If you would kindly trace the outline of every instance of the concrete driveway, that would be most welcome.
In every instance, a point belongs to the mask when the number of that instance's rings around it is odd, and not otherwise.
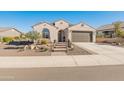
[[[112,54],[117,55],[123,55],[124,53],[124,48],[118,47],[119,46],[114,46],[102,44],[90,43],[73,43],[76,45],[84,49],[90,50],[100,55],[114,55]]]
[[[97,55],[92,55],[88,57],[91,59],[91,60],[96,62],[97,64],[102,65],[111,65],[124,64],[123,56],[124,58],[123,54],[124,56],[124,48],[118,47],[117,46],[105,45],[93,43],[75,43],[75,45],[79,46],[81,48],[85,49],[89,51],[95,52],[96,54]]]

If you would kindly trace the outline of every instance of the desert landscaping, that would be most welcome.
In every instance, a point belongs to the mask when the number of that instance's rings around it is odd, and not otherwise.
[[[75,45],[68,42],[61,43],[57,43],[57,44],[61,44],[57,47],[63,48],[66,50],[54,50],[54,47],[56,47],[56,43],[53,43],[48,40],[49,39],[41,38],[41,37],[40,33],[34,32],[30,32],[25,35],[18,37],[13,38],[9,37],[5,37],[2,39],[1,40],[0,47],[1,53],[0,51],[0,56],[51,56],[53,51],[54,52],[60,53],[61,56],[62,53],[60,52],[64,52],[66,56],[67,55],[91,55],[92,53],[87,51],[87,50],[82,49]]]

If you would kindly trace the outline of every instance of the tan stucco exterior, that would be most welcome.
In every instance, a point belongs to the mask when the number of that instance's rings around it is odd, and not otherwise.
[[[78,24],[68,28],[69,32],[69,39],[72,40],[72,34],[71,36],[72,31],[79,31],[92,32],[92,36],[93,38],[92,42],[96,42],[96,30],[92,27],[88,25],[83,23],[80,23]]]
[[[63,30],[69,27],[69,23],[62,20],[57,21],[55,23],[55,28],[56,26],[58,30]]]
[[[57,34],[56,36],[57,32],[56,27],[50,25],[50,24],[43,22],[45,23],[42,23],[33,27],[33,31],[36,31],[41,33],[42,34],[43,29],[47,28],[48,30],[49,28],[50,38],[50,39],[52,42],[57,39]]]
[[[94,33],[92,34],[93,36],[92,35],[93,39],[93,42],[95,42],[96,34],[96,30],[90,26],[83,23],[78,23],[80,24],[70,26],[69,23],[63,20],[58,20],[60,21],[57,21],[51,24],[45,22],[37,24],[33,26],[33,31],[36,31],[41,33],[42,34],[43,29],[47,29],[45,28],[49,29],[50,35],[50,39],[52,43],[55,39],[57,42],[58,42],[62,40],[63,42],[63,40],[67,41],[69,39],[71,42],[72,38],[72,31],[85,31],[86,33],[86,31]],[[59,38],[60,32],[61,34],[62,32],[61,37],[64,37],[64,39]]]

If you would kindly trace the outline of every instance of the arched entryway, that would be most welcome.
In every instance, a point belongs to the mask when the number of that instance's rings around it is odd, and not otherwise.
[[[48,38],[49,39],[50,38],[50,34],[49,29],[45,28],[44,28],[42,32],[42,37],[44,38]]]
[[[65,34],[64,30],[60,30],[58,33],[58,42],[65,42]]]

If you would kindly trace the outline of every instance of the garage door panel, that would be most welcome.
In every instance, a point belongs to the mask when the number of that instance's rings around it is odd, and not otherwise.
[[[86,32],[76,31],[72,31],[72,41],[75,42],[91,42],[91,32]]]

